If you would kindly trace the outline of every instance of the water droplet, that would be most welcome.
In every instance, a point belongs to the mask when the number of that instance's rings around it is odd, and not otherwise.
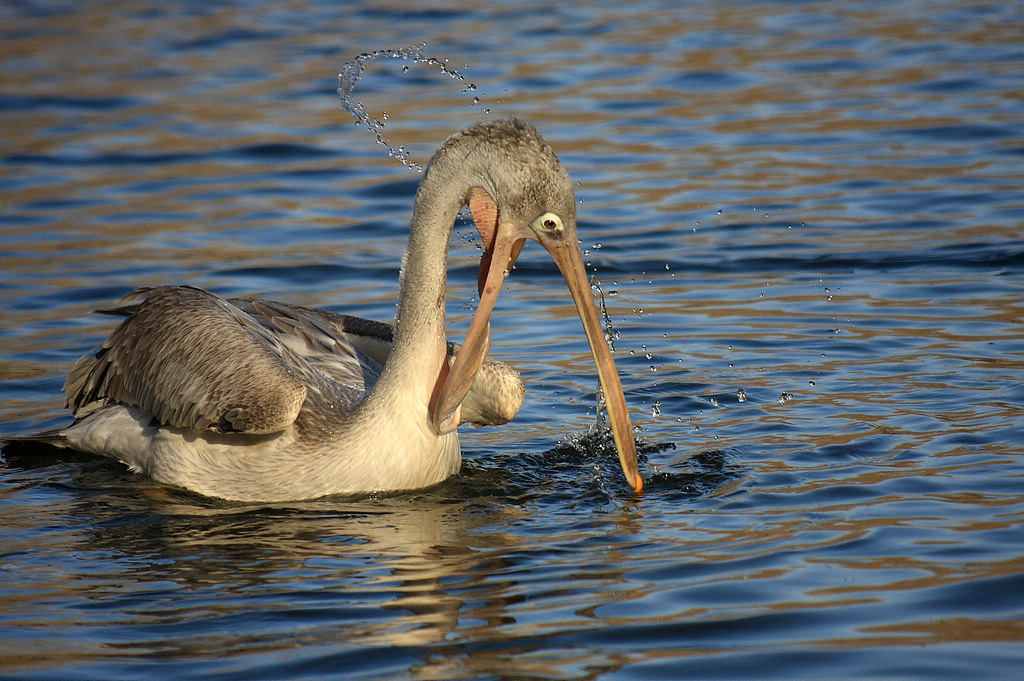
[[[711,397],[710,399],[710,403],[714,406],[716,407],[720,406],[718,401],[716,397]]]
[[[809,386],[814,387],[815,385],[815,381],[813,380],[809,380]]]
[[[783,391],[780,395],[778,399],[778,404],[784,404],[793,399],[793,394],[788,392]]]
[[[653,406],[651,413],[652,417],[657,417],[661,415],[660,401],[656,401]]]
[[[743,388],[739,388],[736,395],[737,397],[737,401],[741,403],[747,401],[748,397]]]
[[[354,89],[368,64],[379,58],[401,59],[438,68],[444,74],[465,84],[462,93],[477,91],[475,84],[468,83],[462,73],[447,66],[449,59],[441,60],[423,55],[422,50],[427,43],[422,43],[398,49],[384,49],[362,54],[346,63],[340,68],[338,93],[343,109],[349,111],[357,123],[364,125],[374,136],[377,142],[388,150],[389,156],[397,159],[411,170],[422,172],[422,166],[409,158],[404,147],[394,148],[383,132],[388,118],[386,112],[379,119],[370,115],[361,103],[353,97]],[[408,73],[410,69],[409,64],[402,64],[401,73]],[[474,105],[479,101],[479,97],[474,97]]]

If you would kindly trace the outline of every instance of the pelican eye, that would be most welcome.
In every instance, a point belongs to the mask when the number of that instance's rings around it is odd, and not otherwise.
[[[546,212],[535,219],[531,226],[536,230],[560,235],[564,229],[562,219],[557,215],[551,212]]]

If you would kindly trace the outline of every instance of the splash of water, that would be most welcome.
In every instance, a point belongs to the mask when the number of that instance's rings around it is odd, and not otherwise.
[[[612,353],[615,351],[615,340],[618,336],[618,332],[614,329],[613,324],[607,309],[604,291],[594,274],[590,280],[591,289],[597,293],[599,301],[599,308],[605,325],[605,339]],[[593,428],[600,432],[608,430],[606,401],[600,381],[598,381],[596,389],[596,422]]]
[[[385,135],[384,130],[389,116],[384,111],[379,118],[370,115],[361,102],[354,98],[354,89],[368,64],[380,58],[398,59],[437,68],[442,73],[463,84],[462,94],[475,93],[477,89],[476,85],[468,81],[461,72],[448,66],[448,60],[425,56],[422,51],[426,43],[415,45],[398,49],[383,49],[368,53],[364,53],[344,64],[339,73],[339,86],[337,91],[341,101],[341,108],[351,113],[357,123],[365,126],[375,136],[376,142],[387,149],[389,156],[398,160],[411,170],[422,173],[422,165],[412,160],[403,144],[395,147]],[[402,68],[403,74],[409,71],[409,65],[405,64]],[[473,95],[473,104],[479,103],[479,96]]]

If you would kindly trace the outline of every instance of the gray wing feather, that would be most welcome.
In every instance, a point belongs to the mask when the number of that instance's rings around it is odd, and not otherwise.
[[[78,418],[110,402],[140,407],[162,423],[190,429],[259,434],[278,432],[293,423],[308,398],[313,398],[317,408],[336,412],[339,417],[357,405],[379,378],[393,342],[392,325],[318,309],[260,299],[234,298],[226,301],[200,288],[170,286],[138,289],[121,301],[141,298],[141,302],[127,302],[102,312],[127,317],[98,350],[78,361],[65,384],[67,405]],[[479,425],[496,425],[510,420],[521,407],[525,390],[517,371],[488,357],[462,408],[463,420]],[[459,345],[448,343],[448,362],[453,360]]]
[[[335,382],[369,390],[376,382],[393,344],[393,327],[389,324],[321,309],[304,307],[265,300],[233,299],[229,301],[284,337],[285,342]],[[500,425],[512,419],[522,406],[526,391],[521,378],[516,370],[488,356],[462,405],[462,420],[477,425]],[[448,342],[447,354],[449,365],[461,347],[456,343]]]
[[[391,327],[385,324],[339,314],[323,310],[261,299],[248,299],[237,298],[228,300],[271,331],[290,349],[302,357],[332,382],[349,390],[366,393],[375,385],[381,374],[391,344]],[[345,324],[350,319],[360,331],[370,325],[377,334],[387,334],[387,350],[378,358],[364,351],[354,340],[352,323]]]
[[[277,432],[288,427],[296,418],[308,391],[289,351],[272,333],[241,311],[211,293],[192,287],[162,287],[138,290],[125,298],[140,297],[144,299],[130,310],[127,317],[95,353],[80,359],[65,384],[66,404],[77,417],[96,407],[112,402],[139,407],[163,423],[189,429],[260,434]]]

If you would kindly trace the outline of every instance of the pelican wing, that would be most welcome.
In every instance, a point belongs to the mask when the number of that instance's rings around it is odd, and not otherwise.
[[[301,366],[297,366],[293,354],[271,332],[236,307],[200,288],[167,286],[137,290],[125,298],[142,298],[141,302],[124,310],[128,315],[98,350],[78,361],[65,384],[66,404],[75,416],[84,416],[97,407],[113,402],[141,408],[162,423],[188,429],[261,434],[277,432],[288,427],[298,414],[307,394]]]
[[[393,335],[391,325],[335,313],[325,310],[260,299],[233,298],[228,301],[249,315],[273,333],[285,345],[308,362],[334,384],[360,395],[371,390],[379,378],[390,349]],[[375,348],[372,353],[365,348]]]
[[[367,391],[376,383],[393,345],[393,326],[386,323],[324,310],[265,300],[231,299],[232,303],[278,334],[290,347],[309,361],[333,381]],[[518,371],[488,355],[462,404],[461,421],[478,426],[505,424],[517,414],[524,400],[525,388]],[[447,347],[447,362],[452,363],[461,346],[449,340]]]

